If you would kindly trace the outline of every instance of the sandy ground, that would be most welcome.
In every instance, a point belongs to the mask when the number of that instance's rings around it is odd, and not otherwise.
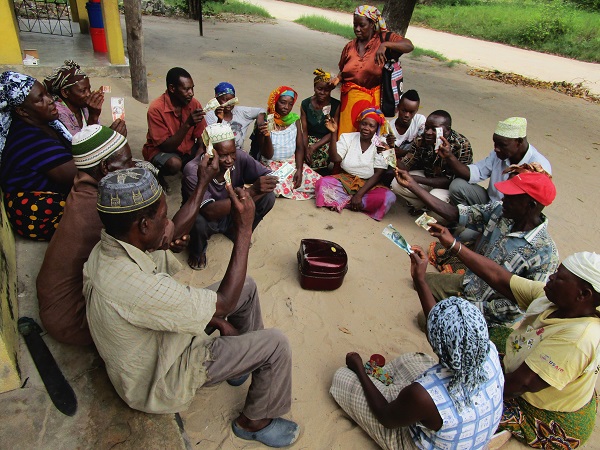
[[[346,416],[327,393],[334,370],[343,365],[346,352],[355,350],[368,357],[372,353],[382,353],[388,360],[404,352],[419,351],[432,352],[414,320],[420,306],[415,292],[411,288],[408,257],[380,234],[389,222],[399,229],[411,244],[426,245],[432,240],[425,231],[417,227],[404,206],[397,202],[381,223],[362,214],[345,211],[341,214],[315,208],[313,201],[297,202],[278,198],[274,208],[254,233],[248,272],[258,283],[266,326],[282,329],[290,339],[294,354],[293,375],[293,404],[289,417],[301,424],[302,432],[295,448],[320,449],[375,448],[375,444]],[[403,61],[407,88],[417,88],[422,98],[421,113],[426,114],[438,108],[449,110],[454,119],[454,128],[469,137],[478,160],[491,151],[491,135],[498,120],[517,115],[529,118],[529,140],[550,159],[553,167],[559,197],[547,210],[551,231],[562,256],[581,250],[597,250],[600,246],[594,197],[599,187],[597,172],[599,163],[598,106],[552,92],[509,86],[468,76],[464,67],[449,68],[440,63],[407,58]],[[265,105],[269,92],[278,85],[289,84],[304,98],[312,95],[312,70],[317,67],[334,71],[345,40],[283,21],[276,24],[232,24],[205,22],[205,38],[199,38],[196,22],[150,17],[144,17],[144,23],[151,99],[164,92],[164,77],[170,66],[185,66],[194,77],[197,97],[203,104],[212,97],[212,89],[219,81],[232,81],[243,106]],[[260,446],[235,438],[229,424],[242,408],[248,383],[237,388],[224,385],[200,390],[190,408],[182,414],[192,447],[206,449],[256,448]],[[349,256],[349,271],[341,288],[333,292],[304,291],[300,289],[296,253],[302,238],[325,238],[343,245]],[[131,99],[129,79],[92,79],[93,85],[112,84],[112,96],[125,95],[129,142],[138,158],[145,139],[147,106]],[[186,268],[178,276],[181,281],[203,287],[223,277],[233,245],[223,236],[212,237],[208,250],[209,268],[198,273]],[[174,214],[181,200],[178,193],[169,195],[170,215]],[[105,124],[110,122],[108,108],[101,116]],[[175,193],[179,189],[177,178],[170,178]],[[512,443],[505,448],[520,448]]]
[[[565,81],[577,84],[582,82],[593,94],[600,95],[600,64],[585,62],[563,57],[518,48],[506,45],[410,25],[405,35],[418,47],[439,52],[447,58],[460,60],[473,67],[514,73],[544,81]],[[323,16],[333,21],[347,25],[352,25],[352,14],[348,13],[321,9],[299,4],[276,0],[246,0],[268,10],[271,15],[278,19],[293,21],[304,15],[314,15]]]

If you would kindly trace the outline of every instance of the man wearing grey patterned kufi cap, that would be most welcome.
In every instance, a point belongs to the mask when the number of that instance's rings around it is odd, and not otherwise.
[[[168,220],[165,197],[153,176],[145,170],[136,168],[111,173],[99,183],[98,210],[105,226],[99,243],[92,251],[83,271],[88,323],[96,348],[104,361],[110,379],[119,395],[132,408],[151,413],[172,413],[187,408],[201,386],[210,386],[226,380],[233,386],[239,386],[253,373],[243,412],[232,424],[234,434],[244,439],[256,440],[270,446],[281,447],[292,444],[300,434],[298,424],[280,417],[291,409],[291,353],[287,339],[277,330],[264,330],[256,284],[245,276],[255,210],[253,198],[247,190],[227,186],[235,223],[234,250],[222,281],[204,290],[185,285],[171,278],[182,266],[171,253],[155,249]],[[218,171],[217,158],[203,157],[198,175],[204,189]],[[220,337],[210,338],[211,328],[220,328]]]
[[[98,198],[97,207],[100,212],[111,214],[120,214],[138,211],[151,205],[159,200],[163,192],[162,188],[157,181],[151,172],[145,169],[137,168],[132,168],[115,171],[109,174],[100,181],[98,191]]]

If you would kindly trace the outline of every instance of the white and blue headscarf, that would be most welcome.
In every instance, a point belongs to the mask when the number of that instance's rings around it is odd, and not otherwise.
[[[6,140],[12,120],[12,110],[16,107],[21,105],[31,90],[36,80],[30,76],[16,72],[10,71],[5,71],[0,76],[0,156],[5,145]]]
[[[490,344],[487,326],[482,313],[472,304],[468,301],[457,297],[451,297],[440,302],[430,311],[427,322],[428,338],[433,350],[440,359],[441,365],[453,371],[453,375],[448,386],[448,392],[458,410],[462,410],[462,404],[471,405],[471,397],[488,378],[484,368],[484,363],[489,353]]]
[[[22,105],[37,80],[33,77],[13,71],[5,71],[0,76],[0,157],[5,146],[6,141],[12,121],[12,116],[14,108]],[[63,135],[64,138],[71,142],[71,135],[60,121],[56,120],[49,123],[50,127],[51,126]]]

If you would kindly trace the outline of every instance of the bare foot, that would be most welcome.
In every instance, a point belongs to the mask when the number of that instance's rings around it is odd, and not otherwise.
[[[187,261],[190,268],[194,270],[202,270],[206,268],[207,264],[207,258],[205,253],[197,257],[193,255],[190,254]]]

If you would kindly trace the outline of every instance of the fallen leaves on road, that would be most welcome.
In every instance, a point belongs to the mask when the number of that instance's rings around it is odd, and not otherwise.
[[[542,89],[550,89],[567,95],[572,97],[581,98],[594,103],[600,103],[600,96],[590,94],[589,89],[585,88],[581,83],[570,83],[565,81],[559,82],[547,82],[529,78],[513,73],[504,73],[499,71],[476,69],[470,69],[467,74],[485,79],[502,82],[506,84],[531,87]]]
[[[339,326],[338,329],[344,333],[347,334],[352,334],[347,328]]]

